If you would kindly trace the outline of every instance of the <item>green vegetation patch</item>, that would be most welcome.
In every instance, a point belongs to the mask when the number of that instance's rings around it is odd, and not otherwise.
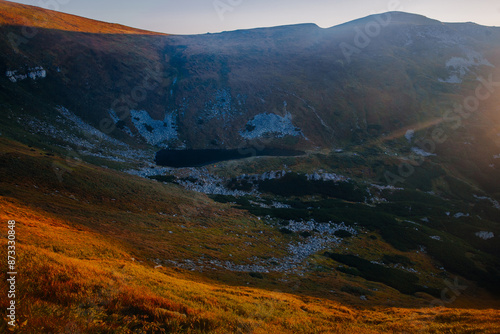
[[[304,174],[290,173],[279,179],[265,180],[259,182],[259,190],[263,192],[270,193],[280,196],[286,197],[297,196],[318,195],[342,199],[355,202],[363,202],[365,199],[365,191],[352,181],[344,182],[308,180]]]
[[[420,291],[429,293],[434,292],[417,284],[420,278],[414,274],[397,269],[391,268],[387,268],[381,265],[372,263],[369,261],[353,255],[339,254],[335,253],[325,252],[324,255],[325,256],[356,269],[359,273],[359,276],[371,281],[380,282],[394,288],[402,293],[410,295]],[[351,270],[350,274],[356,272]]]
[[[171,183],[175,183],[176,179],[176,177],[171,175],[157,175],[153,176],[150,176],[147,178],[152,179],[160,182]]]

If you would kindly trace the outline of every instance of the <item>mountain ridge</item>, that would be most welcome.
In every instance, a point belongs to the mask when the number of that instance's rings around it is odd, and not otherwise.
[[[131,33],[135,34],[183,36],[191,36],[221,34],[231,32],[242,32],[263,29],[273,29],[301,27],[313,27],[325,30],[336,28],[348,25],[362,24],[366,21],[374,20],[379,20],[379,17],[387,16],[391,16],[391,23],[401,23],[426,24],[430,23],[437,24],[454,24],[458,25],[467,24],[472,24],[483,27],[499,28],[496,26],[489,26],[483,25],[473,22],[444,22],[430,18],[424,15],[400,11],[389,11],[378,14],[373,14],[363,17],[335,25],[323,28],[312,22],[296,23],[274,26],[270,26],[231,30],[212,33],[188,34],[173,34],[166,32],[158,32],[137,28],[131,27],[118,23],[97,20],[73,14],[69,14],[31,5],[27,5],[13,2],[6,0],[0,0],[0,7],[5,13],[0,18],[0,25],[21,25],[28,22],[35,25],[33,27],[50,28],[71,31],[71,28],[62,24],[72,22],[73,27],[76,22],[80,25],[88,26],[86,24],[82,24],[85,20],[104,27],[102,31],[95,31],[95,33]],[[27,18],[33,17],[32,11],[37,11],[45,15],[36,14],[42,16],[48,16],[53,19],[55,18],[62,22],[50,22],[56,26],[49,26],[46,19],[40,20],[42,18],[38,16],[35,20]]]
[[[105,34],[121,33],[153,35],[167,35],[163,33],[152,32],[147,30],[129,27],[121,24],[105,22],[71,14],[68,14],[30,5],[25,5],[4,0],[0,0],[0,11],[2,11],[2,15],[0,15],[0,25],[23,26],[27,26],[37,28],[55,29],[67,31],[75,31]]]
[[[392,12],[392,25],[383,26],[376,20],[382,16],[371,16],[339,26],[324,29],[312,24],[305,24],[200,35],[167,35],[93,34],[39,28],[35,38],[23,39],[22,28],[2,27],[21,38],[19,48],[12,48],[12,40],[4,39],[1,48],[5,52],[3,72],[20,71],[20,76],[29,74],[28,68],[44,67],[47,79],[40,80],[34,98],[49,109],[59,105],[70,109],[97,128],[101,122],[112,123],[110,135],[131,144],[193,149],[236,148],[265,140],[267,146],[305,149],[343,145],[353,141],[364,142],[374,135],[378,136],[440,116],[437,105],[446,101],[451,105],[462,77],[488,63],[486,54],[500,45],[500,29],[479,27],[459,31],[445,24],[418,15]],[[11,76],[2,76],[0,80],[7,90],[22,90],[24,84],[9,82]],[[122,92],[129,101],[120,111],[114,110]],[[452,58],[463,59],[455,70],[445,64]],[[274,127],[266,129],[259,120],[274,119]],[[431,25],[404,24],[404,17],[417,22],[431,22]],[[43,92],[42,82],[51,82],[51,91]],[[140,82],[152,77],[151,84],[144,89]],[[131,96],[138,88],[147,98]],[[379,27],[372,32],[365,30],[372,22]],[[45,54],[40,53],[47,45],[55,45]],[[129,115],[144,112],[138,121]],[[151,134],[164,140],[147,141]],[[166,133],[158,124],[166,119]],[[68,43],[72,48],[63,48],[56,43]],[[248,129],[258,126],[251,135]],[[467,47],[462,51],[458,43]]]

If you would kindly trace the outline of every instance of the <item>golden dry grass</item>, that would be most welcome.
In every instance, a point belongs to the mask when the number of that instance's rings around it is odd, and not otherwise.
[[[0,25],[24,26],[47,29],[55,29],[65,31],[105,34],[164,35],[165,34],[127,27],[122,25],[103,22],[89,19],[77,16],[53,11],[31,6],[0,0]]]
[[[226,282],[183,270],[165,267],[156,268],[148,259],[157,256],[177,258],[181,256],[191,257],[198,253],[196,247],[184,248],[189,244],[197,242],[219,250],[209,251],[212,257],[224,257],[229,250],[242,261],[250,251],[268,255],[272,248],[267,248],[271,238],[277,238],[273,231],[254,225],[254,221],[241,212],[212,202],[205,196],[191,193],[174,186],[168,186],[84,164],[79,166],[60,184],[53,175],[52,162],[62,160],[2,139],[0,143],[0,222],[15,219],[18,242],[18,275],[19,328],[13,331],[20,333],[500,333],[500,312],[496,310],[451,309],[447,308],[392,308],[377,306],[354,306],[302,291],[298,294],[273,291],[269,288],[245,286],[245,281],[220,271]],[[254,249],[244,249],[238,241],[245,238],[245,230],[252,234],[252,228],[266,231]],[[193,233],[182,234],[176,223],[186,224]],[[0,258],[5,258],[6,243],[3,237],[0,252]],[[0,307],[6,309],[7,298],[1,298]],[[7,225],[1,224],[1,235],[6,235]],[[4,317],[0,331],[7,330]],[[172,216],[157,215],[160,210]],[[238,231],[238,236],[225,232]],[[162,229],[174,230],[172,235]]]

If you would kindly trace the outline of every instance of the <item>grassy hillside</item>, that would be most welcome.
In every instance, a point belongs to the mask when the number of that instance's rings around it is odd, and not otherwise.
[[[0,25],[19,26],[24,26],[36,28],[51,29],[55,29],[65,31],[69,31],[89,33],[110,34],[164,35],[162,34],[129,27],[117,24],[108,23],[89,19],[73,15],[46,10],[42,8],[25,5],[2,0],[0,0],[0,10],[2,14],[0,17]]]

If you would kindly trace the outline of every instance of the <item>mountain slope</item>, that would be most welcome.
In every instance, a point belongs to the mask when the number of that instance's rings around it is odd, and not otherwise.
[[[113,24],[89,19],[73,15],[52,11],[37,7],[15,3],[3,0],[0,0],[0,11],[2,14],[0,17],[0,25],[5,26],[23,26],[35,28],[52,29],[66,31],[105,34],[130,34],[153,35],[164,35],[162,34],[129,27],[117,24]],[[33,34],[32,30],[27,34]]]
[[[36,36],[13,47],[5,37],[11,32],[22,37],[22,29],[17,27],[16,17],[29,18],[28,13],[17,14],[17,6],[4,2],[5,10],[12,18],[6,21],[1,47],[5,66],[2,70],[29,74],[29,68],[44,67],[47,78],[39,80],[34,91],[29,92],[38,108],[62,105],[96,127],[103,123],[119,123],[102,127],[115,137],[136,145],[140,143],[163,147],[184,148],[234,148],[264,141],[266,146],[308,148],[366,141],[405,127],[422,123],[443,115],[443,108],[450,107],[463,92],[460,83],[472,79],[472,73],[489,73],[498,63],[497,53],[500,45],[500,29],[471,25],[444,24],[420,16],[395,12],[370,17],[327,29],[310,24],[191,36],[156,36],[115,26],[104,28],[94,22],[49,12],[59,23],[38,29]],[[3,99],[15,105],[23,103],[25,91],[26,82],[12,83],[9,76],[3,76],[0,83],[9,94]],[[72,31],[75,25],[105,30],[104,34],[91,34]],[[39,27],[42,22],[35,16],[28,24]]]
[[[288,239],[260,221],[225,205],[217,204],[200,195],[195,195],[172,185],[165,185],[82,163],[61,183],[50,167],[54,161],[62,165],[63,159],[1,138],[0,143],[0,218],[5,221],[16,218],[17,264],[23,275],[17,286],[17,316],[18,332],[115,332],[132,333],[138,330],[154,332],[225,333],[229,332],[332,333],[370,333],[440,331],[465,332],[469,330],[493,333],[499,329],[498,310],[487,309],[496,305],[483,294],[480,301],[475,298],[476,288],[468,285],[458,300],[466,306],[461,309],[428,307],[431,298],[424,294],[417,297],[404,296],[381,284],[369,282],[369,291],[360,279],[348,274],[308,274],[304,277],[290,275],[234,273],[206,268],[203,273],[175,268],[158,260],[183,258],[196,263],[200,255],[212,260],[225,258],[229,261],[244,262],[248,254],[264,256],[278,255],[281,241]],[[360,301],[359,293],[366,293],[370,301]],[[1,306],[7,308],[7,298],[1,298]],[[331,264],[322,261],[323,271]],[[5,330],[6,323],[2,317],[1,328]],[[238,233],[249,241],[242,243]],[[12,167],[19,171],[15,176],[11,171]]]
[[[18,22],[34,17],[26,24],[41,25],[40,9],[3,2],[4,8],[11,18],[1,29],[0,40],[1,59],[0,98],[6,116],[0,124],[0,131],[13,138],[41,147],[57,142],[52,149],[89,160],[102,159],[101,164],[120,159],[128,163],[153,162],[154,152],[160,148],[179,149],[242,149],[258,152],[265,148],[288,148],[316,151],[347,148],[358,145],[389,154],[409,155],[416,144],[429,143],[437,162],[456,177],[492,195],[497,192],[499,181],[494,157],[500,153],[498,146],[499,120],[497,109],[500,98],[498,92],[500,48],[500,29],[469,24],[446,24],[417,15],[395,12],[372,16],[327,29],[322,29],[312,24],[257,29],[193,36],[166,36],[137,34],[133,32],[101,34],[73,31],[74,25],[100,27],[99,23],[81,18],[71,18],[59,13],[49,12],[63,26],[39,28],[34,36],[25,36]],[[479,112],[459,112],[466,102],[476,104],[475,93],[486,91],[489,95],[475,107]],[[83,134],[76,130],[83,127],[92,133],[103,132],[107,139]],[[407,142],[403,135],[410,130],[416,132],[412,142]],[[443,133],[444,143],[434,141],[432,133]],[[456,158],[466,151],[469,163]],[[392,161],[392,171],[406,161]],[[376,179],[389,182],[385,175],[377,175]],[[135,149],[146,153],[131,153]]]

